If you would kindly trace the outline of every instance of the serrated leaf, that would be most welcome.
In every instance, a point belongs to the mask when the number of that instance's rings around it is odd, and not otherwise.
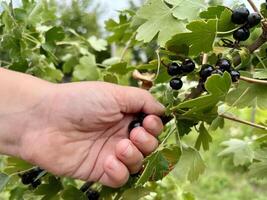
[[[191,22],[191,23],[187,25],[187,29],[191,32],[181,33],[176,35],[169,41],[168,41],[166,45],[168,50],[176,52],[180,52],[179,48],[183,45],[185,45],[189,47],[189,55],[194,56],[196,56],[203,52],[207,53],[213,50],[213,45],[216,37],[217,27],[217,20],[212,19],[207,21],[204,21],[200,20]]]
[[[242,165],[244,165],[253,161],[254,157],[254,153],[251,147],[251,143],[248,141],[246,141],[238,139],[230,139],[230,140],[223,142],[222,145],[226,147],[225,148],[221,153],[220,151],[219,156],[233,155],[233,159],[234,163],[235,166]]]
[[[265,70],[259,70],[253,73],[253,78],[258,79],[267,79],[267,69],[263,69]]]
[[[54,27],[50,29],[45,33],[45,36],[46,42],[51,43],[52,43],[56,41],[60,41],[64,39],[65,35],[64,30],[62,27]]]
[[[60,179],[57,178],[53,176],[50,176],[48,180],[48,183],[40,185],[35,191],[35,194],[43,196],[42,199],[43,200],[48,200],[56,196],[63,188],[62,183],[61,185]]]
[[[0,172],[0,193],[2,191],[9,181],[10,180],[10,176],[9,176],[6,174]]]
[[[74,67],[73,75],[73,79],[79,81],[86,81],[84,80],[90,81],[97,80],[99,77],[99,73],[97,69],[96,63],[95,56],[91,54],[87,55],[89,56],[85,56],[81,58],[80,57],[79,64]]]
[[[209,149],[209,143],[213,142],[212,141],[212,138],[210,134],[208,132],[204,125],[204,123],[201,123],[200,127],[199,128],[199,135],[196,142],[195,147],[197,150],[201,150],[200,149],[202,145],[204,151],[210,150]]]
[[[201,174],[203,174],[205,170],[205,166],[206,167],[202,158],[198,151],[193,148],[189,147],[188,148],[184,148],[183,151],[182,155],[175,169],[175,175],[176,175],[182,180],[188,180],[192,182],[197,180]]]
[[[216,129],[220,128],[222,129],[224,126],[224,118],[223,118],[219,116],[215,119],[214,119],[210,127],[210,130],[213,131],[218,130]]]
[[[195,124],[196,122],[189,120],[183,119],[179,119],[178,118],[177,123],[176,125],[180,136],[183,137],[181,136],[187,135],[191,132],[192,128]]]
[[[152,191],[147,188],[141,187],[136,187],[138,188],[133,188],[129,189],[124,192],[123,192],[122,196],[121,196],[123,200],[134,200],[143,198],[151,193]]]
[[[229,8],[219,5],[217,6],[213,6],[208,8],[207,10],[200,13],[200,17],[204,19],[218,19],[218,26],[217,31],[220,32],[226,32],[234,29],[235,28],[235,24],[233,24],[231,20],[232,12]]]
[[[99,51],[105,51],[107,49],[107,45],[108,45],[107,41],[103,39],[99,39],[95,37],[97,36],[91,36],[88,40],[88,41],[94,50]]]
[[[231,86],[232,80],[231,82],[231,77],[229,73],[225,72],[223,76],[218,75],[214,75],[208,78],[208,79],[205,84],[205,87],[208,92],[208,94],[204,96],[202,96],[198,98],[186,101],[178,105],[177,107],[173,108],[173,110],[178,109],[185,109],[188,111],[183,114],[183,116],[197,115],[202,116],[202,120],[206,120],[209,118],[208,117],[204,115],[208,113],[215,116],[215,118],[211,120],[213,121],[217,116],[216,117],[217,110],[216,106],[220,101],[224,101],[229,90]]]
[[[124,75],[128,73],[129,71],[129,69],[127,67],[127,62],[121,62],[116,64],[115,64],[111,66],[107,69],[108,72],[115,73],[120,75]]]
[[[267,161],[262,161],[260,162],[256,162],[252,164],[249,168],[250,171],[249,172],[250,177],[254,178],[261,179],[267,178]]]
[[[117,76],[116,76],[112,74],[106,74],[103,78],[104,81],[107,82],[117,84],[118,83],[118,79]]]
[[[158,150],[156,151],[145,159],[145,168],[142,174],[136,184],[137,186],[141,186],[148,181],[156,181],[161,179],[170,171],[169,166],[170,165],[175,165],[178,161],[180,157],[181,154],[179,146],[174,146],[165,147],[164,149]]]
[[[266,18],[267,18],[267,10],[266,3],[262,3],[261,6],[261,7],[260,11],[262,15]]]
[[[158,35],[157,39],[158,43],[160,46],[164,46],[167,41],[174,35],[185,30],[184,25],[182,21],[178,19],[173,16],[173,10],[168,7],[162,0],[148,0],[146,4],[137,11],[137,16],[141,18],[146,20],[146,22],[141,25],[137,30],[136,40],[142,41],[146,43],[151,41],[156,35]]]
[[[61,196],[63,200],[87,200],[87,198],[84,193],[80,190],[73,186],[67,186],[62,193]]]
[[[248,83],[244,81],[240,81],[236,88],[231,91],[227,96],[226,101],[229,105],[233,105],[235,103],[234,107],[241,108],[250,107],[255,105],[255,104],[261,109],[267,109],[267,100],[266,102],[267,96],[267,86],[262,84],[258,84]],[[238,103],[234,102],[238,101]],[[242,98],[239,97],[242,96]]]
[[[199,12],[207,7],[207,2],[206,4],[205,0],[193,0],[195,1],[189,0],[165,0],[168,4],[172,5],[173,15],[174,16],[178,19],[182,19],[184,20],[188,19],[189,21],[193,20],[197,18]],[[189,11],[191,12],[188,12]]]
[[[32,166],[32,165],[20,159],[13,157],[8,157],[7,162],[7,167],[5,168],[5,172],[10,174],[13,173],[22,171],[27,170],[33,167]]]

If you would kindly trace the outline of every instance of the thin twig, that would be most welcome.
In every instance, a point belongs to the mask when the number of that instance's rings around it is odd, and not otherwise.
[[[262,125],[257,124],[244,120],[238,118],[234,116],[230,116],[226,114],[219,114],[219,116],[225,119],[226,119],[236,122],[250,126],[256,128],[261,129],[267,131],[267,127]]]
[[[243,76],[242,77],[241,75],[240,80],[245,81],[249,83],[259,84],[266,85],[267,85],[267,80],[262,80],[250,78]]]
[[[261,14],[259,10],[255,4],[252,0],[247,0],[248,2],[251,6],[255,12]]]
[[[132,41],[135,37],[137,33],[138,32],[134,32],[126,44],[126,45],[122,52],[121,56],[120,61],[123,61],[130,46]]]

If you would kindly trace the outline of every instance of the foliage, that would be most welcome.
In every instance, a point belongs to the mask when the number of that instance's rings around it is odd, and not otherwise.
[[[212,173],[216,173],[215,168],[219,168],[223,158],[227,161],[227,169],[234,177],[241,176],[249,197],[253,192],[249,177],[265,179],[267,175],[266,146],[267,137],[266,72],[266,40],[262,41],[264,23],[251,29],[251,37],[245,42],[232,42],[232,33],[241,26],[231,23],[232,10],[217,1],[210,1],[208,5],[202,0],[191,1],[187,0],[148,0],[140,7],[118,12],[118,19],[109,19],[105,24],[108,35],[104,38],[97,23],[98,11],[88,12],[91,0],[73,1],[71,5],[64,8],[55,1],[39,0],[22,0],[19,8],[13,8],[12,4],[2,1],[2,11],[0,17],[0,66],[12,70],[30,74],[52,82],[91,81],[98,80],[124,85],[140,86],[147,89],[167,107],[166,115],[170,115],[173,119],[168,123],[159,139],[161,143],[158,149],[144,160],[145,168],[137,177],[131,177],[124,187],[117,189],[107,188],[96,183],[91,187],[100,193],[101,199],[171,199],[194,200],[196,190],[203,199],[203,193],[198,191],[197,184],[212,196],[223,187],[228,191],[233,184],[230,176],[220,170],[218,176],[211,174],[212,184],[204,170],[212,166]],[[51,174],[41,177],[43,183],[35,189],[24,186],[20,183],[19,174],[33,166],[15,158],[5,158],[1,159],[0,188],[4,198],[15,199],[86,199],[85,194],[78,188],[83,184],[79,181],[61,177],[56,177]],[[231,60],[235,69],[241,69],[242,78],[239,82],[233,83],[229,73],[215,74],[209,77],[203,86],[199,74],[203,63],[215,64],[219,58],[227,58]],[[166,69],[171,62],[182,63],[186,57],[196,62],[196,70],[183,78],[185,85],[181,91],[172,91],[167,83],[170,79]],[[245,194],[231,194],[233,199],[245,199]],[[261,7],[262,16],[266,17],[267,9],[264,2]],[[137,69],[142,76],[131,76]],[[237,126],[237,123],[249,125],[255,128],[242,125]],[[118,50],[111,52],[115,44]],[[223,118],[236,122],[231,124]],[[234,174],[243,171],[245,175]],[[263,199],[260,195],[254,198]],[[213,197],[217,199],[225,199],[218,197]]]

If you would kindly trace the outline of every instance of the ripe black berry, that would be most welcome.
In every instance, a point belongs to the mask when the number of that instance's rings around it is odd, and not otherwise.
[[[211,76],[214,69],[211,65],[206,64],[204,65],[203,65],[201,70],[199,74],[202,80],[205,82],[206,79],[210,76]]]
[[[182,71],[185,73],[189,73],[193,72],[195,68],[195,64],[192,60],[188,59],[186,59],[182,64]]]
[[[41,186],[41,180],[39,179],[31,183],[31,185],[34,189],[38,187],[40,184]]]
[[[182,69],[181,65],[178,64],[174,62],[173,63],[172,62],[168,68],[168,74],[171,76],[181,75],[182,73]]]
[[[237,82],[238,81],[240,77],[240,73],[237,71],[233,70],[230,72],[232,79],[233,82]]]
[[[25,185],[27,185],[33,183],[34,181],[43,170],[38,167],[36,168],[35,168],[23,173],[23,174],[20,175],[21,179],[21,182]]]
[[[231,62],[227,59],[219,59],[216,65],[216,66],[220,67],[219,68],[222,72],[226,71],[230,71],[231,67]]]
[[[234,10],[233,11],[231,18],[232,22],[235,24],[243,24],[247,21],[249,14],[249,10],[245,7],[240,7]]]
[[[183,83],[181,79],[179,78],[173,78],[170,82],[170,87],[174,90],[178,90],[182,88],[183,87]]]
[[[98,200],[100,196],[98,192],[94,190],[90,189],[86,192],[86,195],[88,199],[89,200]]]
[[[135,128],[143,126],[142,125],[142,121],[138,119],[136,120],[134,120],[129,124],[128,129],[129,133]]]
[[[250,28],[251,28],[258,25],[261,21],[261,16],[257,13],[253,13],[249,15],[248,18],[247,23]]]
[[[250,37],[250,33],[249,29],[245,28],[247,27],[243,27],[239,29],[235,31],[234,30],[233,36],[235,40],[240,41],[245,41]]]
[[[216,69],[212,71],[212,74],[216,74],[223,75],[223,73],[220,69]]]

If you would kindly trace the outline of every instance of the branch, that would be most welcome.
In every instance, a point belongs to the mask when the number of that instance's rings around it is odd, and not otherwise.
[[[263,31],[259,38],[252,44],[247,47],[247,48],[251,54],[258,49],[264,44],[267,42],[267,21],[263,21],[262,24],[262,29]],[[241,59],[240,55],[237,55],[237,56],[233,58],[233,62],[235,66],[239,65],[241,63]]]
[[[241,75],[240,80],[245,81],[249,83],[261,84],[266,85],[267,85],[267,80],[263,80],[255,79],[243,76],[242,77]]]
[[[256,128],[267,131],[267,127],[262,125],[256,124],[252,122],[246,121],[233,116],[231,116],[224,114],[219,114],[219,116],[225,119],[226,119],[236,122],[250,126]]]
[[[251,6],[255,12],[260,14],[260,12],[257,7],[252,0],[247,0],[248,2]]]

